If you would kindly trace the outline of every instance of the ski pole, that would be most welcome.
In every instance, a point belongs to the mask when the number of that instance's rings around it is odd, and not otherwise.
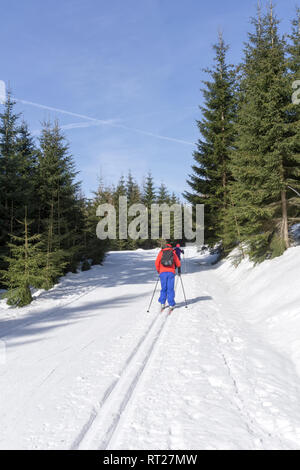
[[[187,302],[184,288],[182,278],[180,274],[180,278],[183,291],[185,302],[185,308],[187,308]]]
[[[184,253],[183,253],[184,267],[184,272],[186,275],[186,259]]]
[[[178,277],[180,276],[178,276],[175,283],[175,290],[174,288],[175,293],[176,293],[178,282]]]
[[[156,290],[159,280],[159,276],[158,278],[154,289],[152,296],[147,312],[149,312],[151,306]]]

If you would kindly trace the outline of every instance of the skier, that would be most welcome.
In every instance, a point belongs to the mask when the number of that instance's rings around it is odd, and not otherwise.
[[[174,250],[175,250],[175,252],[177,255],[179,259],[180,261],[181,259],[181,254],[185,255],[184,254],[184,250],[182,249],[181,248],[179,243],[177,244],[176,245],[176,246]]]
[[[156,259],[155,264],[156,269],[159,274],[160,278],[161,286],[161,291],[160,296],[158,301],[161,305],[161,312],[165,307],[166,298],[168,299],[169,309],[169,313],[171,313],[175,306],[175,292],[174,288],[175,272],[175,268],[177,267],[179,276],[181,273],[181,264],[180,260],[170,244],[166,244],[165,248],[160,251]]]
[[[176,246],[174,250],[176,254],[180,261],[181,257],[181,254],[184,254],[184,250],[182,249],[181,248],[179,243],[177,244],[176,245]]]

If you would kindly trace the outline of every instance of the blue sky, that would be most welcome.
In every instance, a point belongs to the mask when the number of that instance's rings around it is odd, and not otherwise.
[[[187,188],[186,179],[192,164],[192,155],[198,136],[195,120],[201,118],[198,106],[202,101],[200,90],[202,79],[206,78],[202,69],[211,65],[213,58],[212,46],[216,41],[218,29],[222,29],[225,41],[231,46],[228,57],[231,63],[240,61],[244,42],[250,29],[249,20],[256,12],[256,0],[213,0],[209,2],[200,0],[44,0],[8,1],[0,0],[1,24],[0,33],[1,45],[0,80],[4,80],[18,99],[68,111],[73,115],[18,102],[17,110],[22,112],[32,131],[38,135],[43,120],[58,119],[64,130],[78,169],[84,192],[89,196],[96,188],[100,173],[106,183],[115,182],[130,169],[141,183],[144,174],[151,170],[158,186],[163,180],[172,191],[180,194]],[[281,21],[281,32],[288,32],[297,4],[297,0],[278,0],[275,4],[277,15]]]

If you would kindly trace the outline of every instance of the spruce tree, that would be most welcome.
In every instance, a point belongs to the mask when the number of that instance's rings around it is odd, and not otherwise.
[[[106,252],[110,247],[110,240],[101,240],[97,238],[96,232],[96,228],[99,220],[96,214],[97,208],[103,201],[98,199],[99,195],[99,190],[96,199],[89,199],[85,201],[84,214],[84,223],[83,236],[84,250],[83,261],[86,267],[88,262],[90,265],[101,264],[104,258]]]
[[[150,210],[151,206],[151,204],[156,202],[156,191],[153,179],[151,172],[150,171],[144,181],[143,188],[142,201],[145,206]]]
[[[174,212],[174,216],[172,213],[171,220],[171,240],[173,244],[176,240],[176,242],[180,242],[184,241],[184,217],[183,206],[178,196],[173,192],[172,193],[169,202],[170,206],[175,205],[173,204],[180,205],[181,205],[181,213]],[[182,226],[182,236],[180,239],[176,238],[175,229],[176,224],[177,225]]]
[[[213,244],[220,239],[224,239],[226,230],[225,223],[226,214],[229,204],[228,187],[231,177],[229,166],[230,153],[232,149],[234,137],[234,118],[236,109],[235,92],[235,75],[232,66],[228,65],[226,57],[228,47],[224,42],[222,34],[219,34],[219,39],[217,44],[213,46],[215,53],[215,64],[212,70],[206,70],[210,76],[210,80],[203,82],[205,87],[202,91],[205,102],[200,108],[202,112],[202,119],[197,122],[201,137],[198,141],[197,149],[194,153],[195,163],[192,167],[193,172],[189,177],[188,184],[192,190],[184,192],[184,197],[194,206],[198,204],[205,204],[205,239],[208,244]]]
[[[25,208],[25,216],[22,223],[23,227],[23,231],[22,236],[11,235],[11,241],[8,245],[10,249],[10,256],[4,257],[9,269],[1,271],[4,283],[8,290],[5,295],[8,304],[13,306],[22,307],[28,304],[32,301],[32,297],[30,287],[37,287],[43,283],[43,271],[42,267],[44,262],[44,256],[42,249],[40,238],[37,234],[30,236],[29,229],[30,223],[27,218],[27,208]]]
[[[35,222],[37,218],[38,206],[38,202],[36,197],[37,183],[37,169],[38,161],[37,150],[27,125],[24,120],[19,127],[16,142],[16,151],[19,158],[20,165],[20,188],[21,200],[19,203],[22,211],[24,209],[24,205],[26,205],[28,209],[28,215],[33,221],[33,228],[37,230],[37,225]]]
[[[84,251],[83,261],[87,261],[92,265],[101,264],[104,258],[106,250],[111,249],[111,240],[101,240],[97,238],[96,230],[99,219],[97,216],[97,209],[100,204],[108,203],[113,204],[113,195],[114,189],[110,187],[106,187],[101,177],[97,190],[93,194],[93,198],[85,199],[84,208],[84,227],[83,231]]]
[[[230,189],[231,204],[227,215],[236,221],[237,233],[237,241],[241,242],[245,240],[249,243],[250,238],[252,238],[252,251],[256,242],[258,251],[268,237],[263,222],[272,216],[272,211],[263,202],[268,199],[269,193],[264,184],[268,176],[264,158],[263,137],[264,129],[267,124],[263,107],[265,100],[265,95],[268,85],[263,79],[263,75],[266,71],[265,59],[268,46],[265,33],[265,26],[259,10],[257,18],[251,20],[255,30],[254,33],[248,33],[249,39],[244,52],[244,61],[241,67],[241,75],[237,123],[236,127],[237,137],[235,142],[236,150],[232,153],[231,164],[231,169],[234,179]]]
[[[235,220],[240,232],[240,239],[247,244],[250,257],[258,262],[268,256],[274,256],[280,254],[289,246],[288,227],[289,198],[291,194],[287,186],[292,183],[297,186],[299,162],[299,135],[292,111],[290,85],[285,57],[286,42],[278,34],[278,21],[274,16],[272,4],[266,15],[259,14],[253,21],[255,31],[249,35],[249,41],[245,50],[245,57],[242,66],[242,74],[237,122],[237,138],[235,142],[236,150],[232,153],[231,168],[234,179],[230,189],[232,202],[229,213]]]
[[[126,182],[126,192],[129,206],[136,203],[140,203],[141,201],[141,192],[139,186],[133,177],[130,171],[129,171]]]
[[[293,181],[287,181],[288,185],[287,189],[289,201],[289,220],[290,224],[300,221],[300,214],[299,210],[300,206],[300,202],[298,194],[300,192],[299,177],[299,158],[300,150],[299,145],[295,141],[300,133],[300,105],[295,103],[290,103],[288,109],[288,114],[290,122],[290,126],[293,133],[293,137],[294,143],[292,148],[295,159]],[[289,36],[290,42],[287,47],[288,61],[288,85],[293,84],[295,80],[300,80],[300,8],[297,8],[295,18],[292,22],[292,31]]]
[[[17,212],[20,208],[20,201],[22,201],[21,186],[21,176],[20,159],[17,150],[17,142],[16,144],[18,130],[17,121],[20,116],[14,113],[14,108],[15,102],[12,100],[11,93],[8,93],[7,99],[4,105],[3,111],[0,115],[0,185],[1,189],[0,198],[0,217],[1,221],[0,232],[0,255],[7,254],[7,243],[9,240],[9,234],[13,233],[15,228],[16,217],[21,215]]]
[[[131,173],[131,171],[129,171],[126,182],[126,186],[128,202],[128,210],[133,204],[137,204],[141,203],[141,191],[136,181],[133,177]],[[130,238],[128,238],[127,247],[127,249],[135,249],[139,246],[143,244],[141,240],[133,240]],[[134,217],[128,215],[128,227],[134,218]]]
[[[151,241],[151,205],[155,203],[156,203],[156,191],[153,179],[151,172],[150,171],[145,179],[143,186],[142,203],[144,204],[147,209],[148,213],[148,240],[144,241],[143,246],[146,248],[151,248],[156,245],[155,241]]]
[[[158,189],[156,202],[159,204],[163,204],[164,203],[169,204],[171,200],[171,198],[168,190],[166,185],[163,183],[162,182]]]
[[[113,199],[114,206],[116,211],[116,215],[117,219],[116,223],[117,231],[117,239],[114,243],[113,241],[112,244],[117,250],[122,250],[126,249],[128,241],[127,236],[124,240],[124,238],[120,238],[120,226],[119,219],[120,215],[119,200],[120,197],[126,197],[127,195],[127,191],[125,179],[123,175],[122,175],[120,179],[114,192]],[[127,205],[125,209],[127,212]]]
[[[82,248],[82,233],[76,225],[76,220],[79,215],[80,208],[79,199],[79,183],[75,182],[76,173],[73,160],[69,152],[69,148],[56,122],[52,127],[50,123],[45,122],[40,139],[40,150],[38,158],[38,189],[37,194],[39,201],[39,231],[42,235],[44,246],[46,263],[45,270],[47,281],[44,287],[49,289],[61,274],[67,270],[76,271],[76,266],[79,260],[77,254]]]

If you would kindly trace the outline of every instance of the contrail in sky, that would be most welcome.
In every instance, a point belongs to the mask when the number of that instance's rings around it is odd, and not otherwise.
[[[77,125],[76,123],[62,126],[62,128],[68,129],[84,127],[88,127],[90,125],[108,125],[108,126],[122,129],[138,133],[152,137],[182,144],[194,146],[194,143],[180,139],[175,138],[162,135],[154,133],[140,129],[127,126],[117,123],[116,120],[101,120],[77,113],[72,112],[36,103],[16,98],[13,99],[22,104],[34,106],[39,108],[48,110],[84,119],[90,122],[78,123]]]

